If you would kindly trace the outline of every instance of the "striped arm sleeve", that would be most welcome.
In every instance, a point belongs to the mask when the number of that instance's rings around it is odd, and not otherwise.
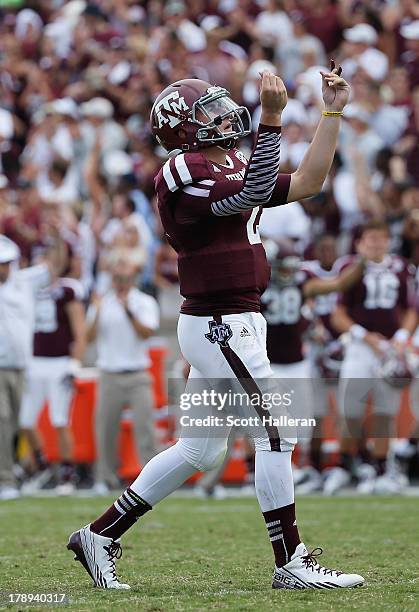
[[[211,203],[212,213],[217,216],[225,216],[245,212],[251,209],[268,203],[272,196],[278,176],[280,163],[280,149],[281,135],[280,128],[260,125],[256,144],[249,161],[241,192]]]

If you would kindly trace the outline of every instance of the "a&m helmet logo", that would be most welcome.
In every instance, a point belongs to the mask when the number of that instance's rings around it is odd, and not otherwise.
[[[228,341],[233,335],[230,325],[226,323],[218,323],[213,320],[209,322],[209,333],[205,334],[205,337],[213,344],[217,343],[224,347],[228,347]]]
[[[189,107],[185,101],[184,97],[179,95],[179,91],[173,91],[156,103],[154,109],[157,119],[159,128],[168,123],[170,128],[173,128],[185,120],[186,116],[182,111],[188,111]]]

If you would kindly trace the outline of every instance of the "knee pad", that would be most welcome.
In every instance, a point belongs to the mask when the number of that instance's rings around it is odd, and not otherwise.
[[[187,462],[200,471],[209,471],[218,467],[224,460],[227,448],[227,440],[214,438],[181,438],[176,444],[177,449],[184,459]]]

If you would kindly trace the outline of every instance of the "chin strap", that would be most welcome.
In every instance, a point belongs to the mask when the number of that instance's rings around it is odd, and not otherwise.
[[[219,148],[224,151],[228,151],[232,149],[236,146],[238,139],[239,138],[232,138],[228,140],[227,140],[221,144],[217,145],[218,147]]]

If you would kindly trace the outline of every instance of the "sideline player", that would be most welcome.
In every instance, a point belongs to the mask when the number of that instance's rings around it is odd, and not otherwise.
[[[350,88],[333,64],[330,72],[322,72],[322,88],[325,110],[311,144],[297,171],[291,175],[279,175],[281,115],[287,101],[286,89],[280,78],[268,72],[263,72],[260,93],[262,113],[255,145],[248,163],[236,146],[237,140],[250,132],[250,117],[246,108],[236,106],[226,90],[195,79],[186,79],[170,85],[158,96],[151,113],[152,131],[171,156],[156,178],[159,211],[167,237],[177,251],[181,292],[185,298],[179,319],[178,336],[183,356],[192,365],[188,382],[211,379],[229,379],[241,383],[245,391],[262,398],[255,379],[269,379],[271,371],[266,351],[266,322],[260,311],[260,296],[269,281],[269,268],[258,230],[258,222],[264,207],[296,201],[319,192],[329,170],[336,146],[342,109],[347,102]],[[99,518],[70,536],[68,548],[74,551],[97,586],[108,588],[129,588],[117,580],[114,559],[121,554],[119,539],[138,519],[180,486],[194,473],[213,469],[224,458],[230,428],[225,426],[222,432],[206,427],[200,437],[191,437],[184,430],[177,443],[152,459],[132,484]],[[300,540],[295,513],[291,460],[295,439],[281,437],[277,427],[269,425],[254,438],[256,453],[255,488],[275,556],[274,588],[331,588],[361,585],[365,580],[360,576],[323,568]],[[254,416],[261,415],[264,409],[261,401],[255,408]]]
[[[51,284],[36,293],[35,317],[34,352],[26,373],[26,381],[19,418],[20,430],[25,434],[34,457],[37,472],[21,487],[24,493],[29,494],[43,487],[52,476],[52,472],[42,452],[42,443],[36,427],[39,414],[45,402],[49,401],[49,412],[51,423],[57,432],[61,463],[56,491],[60,494],[70,494],[74,489],[75,477],[72,454],[72,440],[69,426],[69,415],[74,388],[74,378],[80,368],[86,344],[83,293],[82,285],[75,279],[52,275]]]
[[[316,424],[310,444],[309,461],[307,468],[300,471],[301,483],[298,488],[299,493],[310,493],[323,488],[322,471],[323,466],[322,437],[323,421],[328,412],[329,394],[336,394],[337,385],[343,356],[343,347],[338,334],[331,324],[331,314],[335,308],[338,300],[338,293],[333,292],[326,295],[319,295],[314,299],[313,312],[316,322],[313,333],[308,336],[308,359],[310,363],[312,381],[315,386],[313,397],[313,413],[316,420]],[[318,278],[328,279],[337,276],[340,271],[336,240],[332,234],[324,233],[317,239],[314,251],[316,259],[303,262],[302,268]]]
[[[341,448],[341,465],[329,473],[327,490],[331,495],[349,483],[355,468],[354,461],[359,457],[369,463],[368,451],[362,447],[363,434],[362,421],[366,407],[366,398],[372,393],[374,412],[373,424],[374,444],[372,451],[372,459],[376,472],[360,483],[360,492],[372,492],[378,484],[383,485],[382,478],[377,482],[376,475],[385,479],[392,478],[386,471],[386,462],[389,440],[393,435],[393,427],[400,403],[400,389],[392,386],[383,378],[378,377],[382,360],[396,352],[405,352],[407,344],[416,325],[417,315],[414,307],[413,284],[414,276],[410,265],[399,256],[389,254],[390,237],[388,227],[384,222],[372,220],[362,228],[356,249],[368,260],[362,279],[352,288],[351,292],[340,296],[339,303],[332,315],[332,325],[341,333],[348,332],[349,336],[339,382],[338,401],[345,428],[351,437],[343,436]]]
[[[338,292],[345,292],[357,281],[361,278],[364,265],[363,259],[346,269],[339,275],[332,272],[326,276],[319,271],[318,266],[311,262],[303,262],[294,250],[283,243],[271,246],[273,256],[271,260],[272,273],[269,285],[261,298],[262,312],[267,322],[267,352],[275,378],[287,380],[284,384],[288,390],[292,388],[299,417],[312,416],[311,412],[317,401],[318,388],[311,377],[311,363],[304,353],[304,333],[313,323],[313,312],[305,301],[323,297],[336,296]],[[322,487],[320,474],[316,469],[302,469],[295,480],[301,475],[304,479],[298,492],[310,492]],[[317,447],[317,443],[321,441],[321,419],[326,412],[313,410],[316,421],[315,429],[307,432],[307,438],[313,434],[315,441],[311,440],[312,447]]]

